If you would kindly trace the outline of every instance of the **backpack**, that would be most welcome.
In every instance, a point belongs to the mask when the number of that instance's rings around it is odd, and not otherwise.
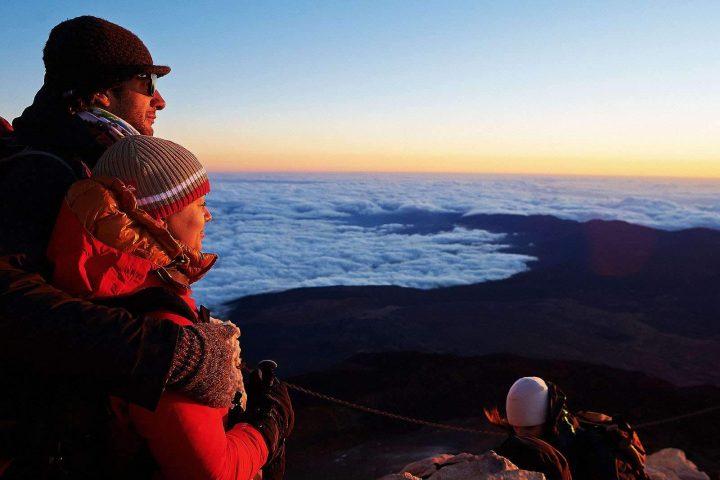
[[[26,258],[34,260],[39,269],[45,256],[45,250],[53,228],[59,208],[68,189],[73,182],[84,177],[83,165],[80,161],[64,158],[56,152],[36,149],[16,143],[12,137],[2,137],[0,141],[0,254],[26,254]]]
[[[601,413],[586,411],[581,411],[573,415],[580,426],[575,433],[574,451],[577,464],[575,470],[580,477],[595,480],[651,480],[645,472],[646,451],[637,433],[630,424],[619,417],[612,417]]]

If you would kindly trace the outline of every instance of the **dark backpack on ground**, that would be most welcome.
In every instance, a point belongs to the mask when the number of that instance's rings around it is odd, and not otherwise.
[[[645,472],[646,452],[637,434],[630,424],[618,417],[614,418],[604,414],[593,412],[578,412],[574,416],[579,426],[574,434],[573,449],[575,460],[574,470],[576,477],[591,480],[651,480]]]
[[[593,412],[585,412],[571,413],[568,407],[566,395],[553,382],[547,382],[549,389],[548,426],[543,438],[547,438],[553,445],[565,455],[571,465],[574,478],[578,480],[650,480],[644,470],[646,458],[646,451],[633,427],[619,417],[614,418],[604,414]]]

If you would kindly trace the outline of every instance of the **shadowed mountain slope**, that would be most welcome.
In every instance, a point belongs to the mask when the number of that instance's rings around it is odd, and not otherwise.
[[[547,216],[477,215],[458,220],[463,226],[508,234],[503,241],[509,251],[529,254],[538,258],[528,271],[500,281],[429,290],[382,286],[312,288],[245,297],[231,303],[231,318],[243,328],[245,355],[251,360],[274,357],[292,374],[323,369],[356,353],[408,350],[466,355],[508,352],[536,357],[580,360],[648,373],[681,385],[709,383],[720,385],[720,370],[707,367],[720,362],[720,230],[698,229],[668,232],[617,221],[576,222]]]

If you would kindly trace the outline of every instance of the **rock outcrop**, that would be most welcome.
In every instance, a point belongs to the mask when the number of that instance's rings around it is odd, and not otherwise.
[[[464,453],[457,455],[443,454],[421,460],[407,465],[398,473],[385,476],[378,480],[545,480],[545,476],[540,473],[521,470],[507,459],[490,451],[480,455],[475,455]],[[652,480],[711,480],[708,475],[698,470],[697,466],[691,461],[687,459],[685,454],[682,450],[671,448],[666,448],[647,457],[646,470]]]
[[[706,473],[700,472],[695,464],[691,461],[687,459],[685,454],[682,450],[671,448],[665,448],[647,457],[646,471],[650,476],[652,480],[710,480],[710,478]]]
[[[400,473],[384,476],[379,480],[476,480],[480,479],[487,480],[545,480],[545,475],[538,473],[521,470],[508,460],[491,451],[480,455],[475,455],[464,453],[457,455],[444,454],[411,463],[402,469]]]

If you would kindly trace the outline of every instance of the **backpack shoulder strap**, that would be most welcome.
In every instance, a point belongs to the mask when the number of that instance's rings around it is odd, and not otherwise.
[[[50,152],[39,150],[34,150],[28,147],[7,157],[0,159],[0,162],[8,162],[22,157],[33,156],[41,156],[53,159],[55,161],[61,165],[71,173],[75,179],[79,178],[76,172],[66,160]]]

